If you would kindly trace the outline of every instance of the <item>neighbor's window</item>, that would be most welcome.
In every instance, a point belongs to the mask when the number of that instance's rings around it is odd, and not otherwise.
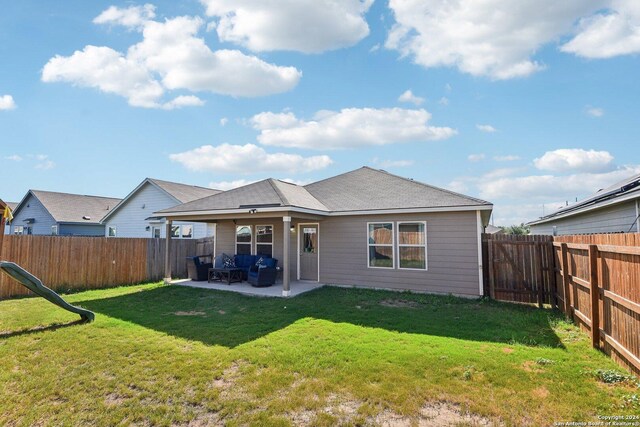
[[[393,223],[389,222],[390,223],[368,223],[368,266],[375,268],[394,268],[394,258],[393,247],[394,243],[393,232]]]
[[[256,228],[256,255],[261,255],[265,256],[272,257],[273,251],[273,226],[269,225],[257,225]]]
[[[191,225],[182,225],[181,228],[181,237],[184,238],[192,238],[193,236],[193,226]]]
[[[251,254],[252,242],[252,233],[251,226],[236,226],[236,254]]]
[[[179,238],[180,236],[180,226],[178,225],[172,225],[171,228],[171,238]]]
[[[117,233],[116,226],[109,226],[108,229],[108,237],[116,237]]]
[[[416,269],[427,270],[426,257],[426,222],[398,222],[398,246],[399,268],[404,269]]]
[[[58,235],[58,227],[57,225],[53,225],[52,227],[51,225],[51,235]]]
[[[24,227],[22,226],[14,226],[14,234],[16,235],[20,235],[24,234]]]

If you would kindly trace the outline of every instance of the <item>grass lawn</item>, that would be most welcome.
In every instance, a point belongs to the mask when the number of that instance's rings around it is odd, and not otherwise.
[[[153,284],[66,295],[67,300],[97,312],[95,323],[78,325],[77,318],[39,298],[0,301],[0,425],[131,425],[301,425],[370,424],[411,425],[449,422],[461,424],[548,425],[560,421],[596,421],[596,415],[639,414],[638,386],[633,379],[614,375],[620,368],[606,356],[590,348],[588,337],[552,311],[494,302],[381,291],[325,288],[291,299],[269,299],[198,289]]]

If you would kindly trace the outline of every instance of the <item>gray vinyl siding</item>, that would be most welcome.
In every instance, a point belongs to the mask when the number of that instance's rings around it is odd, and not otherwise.
[[[86,225],[78,224],[59,224],[58,234],[62,236],[92,236],[96,237],[100,236],[104,236],[104,226],[99,224]]]
[[[367,216],[344,216],[328,217],[319,221],[319,264],[320,282],[328,284],[357,286],[473,296],[479,296],[479,273],[477,221],[476,211],[463,212]],[[368,268],[368,243],[367,222],[394,222],[394,229],[398,221],[427,221],[427,259],[428,269],[424,271]],[[217,222],[216,254],[225,253],[235,255],[235,224],[230,220]],[[283,227],[282,216],[273,219],[237,220],[237,225],[274,225],[273,255],[282,267],[283,247],[282,243]],[[313,223],[314,221],[292,219],[297,231],[291,233],[290,250],[290,279],[297,280],[297,274],[299,223]]]
[[[163,191],[151,184],[147,183],[121,205],[118,208],[104,223],[103,235],[108,236],[108,231],[110,226],[116,226],[117,237],[131,238],[152,237],[151,226],[159,226],[161,229],[161,237],[164,238],[166,229],[164,222],[152,224],[147,218],[155,216],[154,212],[174,206],[180,203],[174,199]],[[174,221],[173,225],[183,225],[188,224],[193,226],[193,238],[201,238],[212,234],[208,234],[208,228],[206,223],[197,223]],[[150,230],[145,229],[150,226]]]
[[[56,223],[54,219],[38,199],[29,194],[29,196],[25,199],[17,213],[14,213],[14,217],[11,223],[11,234],[13,234],[15,230],[15,226],[32,226],[32,235],[51,235],[51,226],[56,225]],[[34,218],[34,224],[27,224],[23,221],[28,218]]]
[[[557,235],[585,234],[596,233],[638,232],[636,218],[636,201],[628,201],[599,209],[548,222],[542,224],[530,226],[531,234],[553,235],[553,227],[557,226]]]
[[[368,216],[344,216],[327,218],[320,224],[320,282],[331,284],[359,286],[474,296],[479,296],[479,274],[477,221],[476,212],[462,212]],[[395,256],[396,269],[368,268],[368,247],[367,222],[394,222],[394,230],[398,221],[427,221],[427,271],[419,271],[398,269],[397,251]]]

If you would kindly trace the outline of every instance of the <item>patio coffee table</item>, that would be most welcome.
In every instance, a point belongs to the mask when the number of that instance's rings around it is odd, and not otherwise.
[[[243,274],[243,270],[238,268],[232,268],[228,269],[224,268],[210,268],[208,274],[208,282],[217,281],[223,282],[224,281],[229,285],[236,282],[242,282]]]

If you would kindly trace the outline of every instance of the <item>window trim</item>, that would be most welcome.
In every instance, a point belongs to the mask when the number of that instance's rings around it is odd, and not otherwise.
[[[258,224],[254,226],[255,230],[255,239],[254,250],[253,254],[258,255],[258,253],[257,249],[258,245],[270,245],[271,247],[271,256],[273,259],[274,240],[275,228],[273,224]],[[258,237],[258,228],[260,227],[271,227],[272,232],[271,235],[271,239],[272,239],[270,243],[262,242],[258,242],[257,235]]]
[[[15,225],[13,228],[13,234],[16,235],[24,235],[24,226],[19,225]],[[19,232],[18,230],[19,228]]]
[[[397,267],[399,270],[420,271],[428,271],[428,267],[427,234],[427,221],[413,220],[407,221],[398,221],[396,224],[396,232],[398,237],[397,241],[398,263]],[[425,268],[413,268],[401,267],[400,252],[400,247],[424,247],[425,261]],[[401,224],[424,224],[424,244],[401,244],[399,239],[400,233],[399,229]]]
[[[244,224],[236,224],[235,227],[236,229],[234,233],[234,244],[235,254],[238,254],[238,244],[249,245],[250,249],[250,253],[248,253],[252,255],[255,253],[254,250],[254,233],[253,226],[248,224],[242,225]],[[237,241],[238,235],[238,228],[242,228],[240,227],[248,227],[250,231],[250,234],[251,238],[250,242],[239,242]]]
[[[51,234],[52,236],[56,236],[59,235],[59,229],[58,225],[52,225],[51,228]]]
[[[194,226],[193,224],[180,224],[180,229],[179,238],[182,239],[193,239],[195,231]],[[184,227],[191,227],[191,236],[189,237],[185,237],[184,234]]]
[[[107,227],[107,237],[109,238],[113,238],[117,237],[117,227],[116,225],[112,225]],[[113,237],[110,232],[111,228],[112,230],[113,228],[114,232]]]
[[[376,269],[381,269],[392,270],[396,268],[396,251],[395,244],[396,240],[395,233],[395,221],[373,221],[366,223],[366,258],[367,268]],[[370,255],[370,246],[377,246],[392,247],[392,267],[385,267],[371,266],[369,257]],[[391,244],[371,244],[369,241],[369,228],[371,224],[391,224],[392,242]]]

